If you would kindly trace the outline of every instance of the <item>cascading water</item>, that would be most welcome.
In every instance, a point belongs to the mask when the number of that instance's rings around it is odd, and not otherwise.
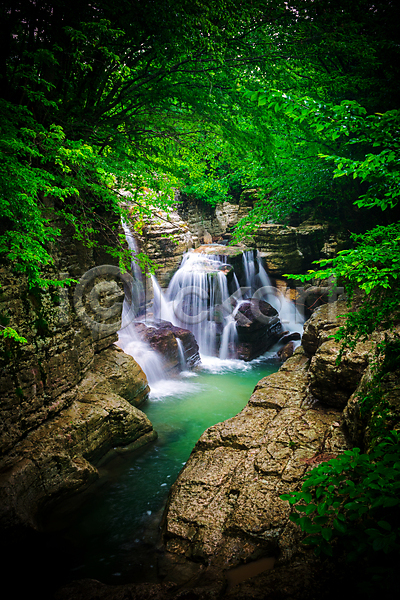
[[[144,287],[142,281],[142,273],[136,259],[138,251],[134,237],[124,222],[122,220],[122,224],[128,245],[131,251],[132,259],[131,265],[133,277],[132,302],[135,306],[134,311],[125,296],[122,312],[122,326],[118,333],[118,344],[125,352],[133,357],[140,366],[144,372],[150,385],[155,383],[160,380],[165,378],[165,373],[162,356],[155,351],[145,341],[141,340],[135,328],[133,320],[134,313],[137,313],[144,304]]]
[[[185,356],[184,347],[182,341],[178,338],[176,338],[178,349],[179,360],[180,366],[181,371],[185,371],[187,367],[186,357]]]
[[[154,297],[153,298],[153,313],[156,319],[160,320],[169,321],[174,325],[178,325],[178,322],[175,316],[172,304],[167,301],[157,280],[155,276],[151,274],[151,279],[153,290]]]
[[[304,319],[296,307],[294,303],[287,299],[285,295],[272,285],[271,281],[258,254],[257,258],[258,268],[258,272],[255,280],[259,282],[261,286],[255,291],[256,297],[264,297],[266,301],[270,304],[279,312],[280,320],[285,329],[292,333],[296,332],[302,335],[303,329]]]
[[[154,295],[152,310],[152,325],[164,320],[174,325],[191,331],[195,336],[201,357],[218,357],[223,360],[239,357],[247,361],[260,354],[248,349],[248,339],[244,340],[247,349],[238,349],[240,345],[237,320],[246,322],[246,317],[237,314],[241,309],[245,311],[254,306],[250,303],[263,301],[272,306],[279,314],[279,318],[285,332],[301,334],[303,328],[301,316],[294,305],[273,286],[258,254],[254,250],[242,251],[242,273],[240,280],[227,260],[229,253],[222,246],[220,255],[218,246],[207,246],[206,252],[192,251],[184,255],[180,267],[173,277],[165,294],[160,287],[155,276],[151,276]],[[123,350],[134,357],[146,373],[149,383],[153,384],[166,378],[162,357],[149,344],[139,337],[134,323],[129,322],[129,313],[132,309],[125,300],[123,310],[123,327],[119,333],[119,344]],[[136,260],[137,250],[135,240],[128,227],[123,223],[125,235],[133,256],[132,265],[135,288],[132,293],[135,298],[135,306],[144,308],[145,298],[142,274]],[[178,367],[182,372],[187,369],[181,340],[177,339],[179,363]],[[274,330],[266,348],[267,349],[279,338],[280,324],[278,328]],[[252,315],[253,320],[258,318],[259,312],[257,316]],[[240,336],[243,343],[243,330]],[[146,314],[142,318],[146,323]],[[242,308],[247,302],[247,307]]]
[[[200,348],[200,354],[211,356],[216,354],[218,346],[217,338],[221,335],[223,328],[223,306],[229,298],[227,279],[224,271],[227,267],[226,262],[217,257],[194,252],[190,252],[184,256],[180,267],[173,277],[169,285],[167,293],[168,303],[162,302],[162,293],[157,283],[155,289],[154,316],[158,319],[163,319],[165,314],[173,324],[190,330],[194,335]]]
[[[292,333],[297,332],[301,335],[303,328],[303,320],[293,303],[289,300],[273,286],[259,256],[255,259],[254,250],[243,252],[243,284],[241,288],[236,275],[227,261],[227,256],[193,251],[184,255],[180,268],[173,276],[165,296],[153,276],[154,296],[153,310],[155,318],[168,320],[174,324],[190,330],[195,335],[202,356],[217,356],[221,359],[226,359],[235,354],[231,349],[236,347],[238,337],[235,316],[244,302],[250,299],[263,300],[272,306],[279,314],[280,321],[287,332]]]

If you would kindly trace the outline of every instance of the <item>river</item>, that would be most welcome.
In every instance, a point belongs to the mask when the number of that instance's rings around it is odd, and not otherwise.
[[[236,360],[221,360],[215,357],[205,357],[200,367],[195,372],[185,372],[177,379],[165,380],[153,386],[150,397],[141,408],[147,415],[158,433],[158,439],[137,451],[117,454],[99,467],[100,480],[91,490],[84,503],[74,510],[64,505],[62,512],[52,518],[51,529],[61,534],[70,549],[71,558],[66,579],[94,578],[106,583],[157,581],[156,557],[160,523],[170,487],[177,477],[197,441],[206,428],[236,415],[246,404],[257,382],[263,377],[276,371],[280,367],[274,352],[269,352],[250,363]]]

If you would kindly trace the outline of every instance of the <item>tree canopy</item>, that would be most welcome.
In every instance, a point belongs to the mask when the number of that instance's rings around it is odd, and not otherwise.
[[[252,232],[260,221],[296,222],[309,217],[329,220],[361,234],[374,224],[386,225],[397,220],[398,189],[399,51],[399,10],[394,2],[358,0],[342,2],[257,0],[247,3],[230,0],[219,1],[157,0],[79,2],[24,0],[2,4],[0,63],[1,87],[1,158],[0,203],[1,209],[0,254],[17,272],[27,272],[31,286],[67,283],[47,280],[43,270],[52,260],[52,247],[59,233],[59,218],[73,227],[76,237],[91,245],[97,244],[96,230],[112,223],[117,229],[122,212],[120,190],[129,190],[137,207],[135,227],[139,230],[154,205],[171,205],[174,187],[212,203],[232,197],[247,187],[258,189],[258,199],[252,212],[236,229],[237,240]],[[144,186],[156,192],[149,199],[139,192]],[[375,285],[368,281],[363,288],[370,292]]]
[[[96,0],[87,4],[79,0],[4,0],[0,15],[0,212],[0,260],[10,265],[16,274],[25,273],[31,287],[66,285],[70,282],[47,278],[61,222],[71,226],[76,238],[91,246],[99,244],[98,229],[117,231],[124,212],[120,193],[128,190],[136,207],[135,227],[138,232],[154,208],[172,205],[175,187],[211,204],[238,196],[245,188],[257,189],[257,200],[250,214],[235,229],[236,240],[250,236],[260,222],[298,223],[305,219],[320,219],[352,232],[353,246],[298,279],[341,277],[350,296],[361,290],[361,303],[336,336],[349,348],[379,325],[392,329],[399,319],[399,279],[400,77],[400,8],[395,0],[254,0],[247,2],[232,0]],[[398,489],[398,434],[389,434],[390,419],[376,419],[376,440],[383,440],[369,459],[355,450],[313,474],[301,492],[287,496],[305,517],[293,517],[312,536],[314,546],[331,553],[332,528],[359,541],[357,553],[365,547],[397,553],[400,529],[384,497],[394,500]],[[400,356],[400,345],[395,336],[381,345],[384,369],[378,370],[363,402],[370,412],[389,414],[379,387],[384,373],[394,371]],[[110,243],[106,249],[126,265],[130,256]],[[377,521],[375,529],[363,517],[373,502]],[[2,334],[23,342],[15,331],[2,325]],[[374,469],[386,474],[376,488]],[[155,191],[150,197],[140,193],[144,186]],[[347,530],[346,519],[357,523]]]

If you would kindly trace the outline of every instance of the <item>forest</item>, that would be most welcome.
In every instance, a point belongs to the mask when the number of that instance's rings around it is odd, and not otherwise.
[[[75,0],[8,0],[2,3],[0,44],[1,168],[0,191],[0,262],[11,266],[16,276],[26,274],[31,288],[64,286],[72,282],[49,277],[61,220],[73,228],[75,238],[90,246],[98,245],[98,231],[118,230],[123,211],[120,190],[130,191],[135,205],[135,229],[139,233],[154,209],[173,205],[175,190],[208,203],[238,200],[244,189],[257,189],[257,199],[249,215],[236,226],[234,242],[247,240],[260,223],[299,224],[307,219],[326,222],[351,233],[352,247],[316,264],[314,270],[296,277],[302,281],[331,279],[338,280],[356,306],[335,338],[342,344],[342,354],[379,328],[386,331],[385,340],[377,347],[374,373],[360,405],[371,431],[369,448],[356,448],[310,471],[302,489],[285,497],[293,507],[293,519],[307,534],[305,542],[331,557],[345,548],[350,561],[374,555],[375,576],[382,586],[398,557],[400,546],[400,454],[399,415],[383,396],[386,375],[397,371],[400,354],[400,339],[396,331],[400,314],[398,283],[400,276],[400,8],[395,0],[253,0],[245,3],[237,0],[95,0],[89,4]],[[130,259],[121,237],[121,248],[106,248],[126,269]],[[4,320],[0,332],[20,345],[27,341]]]

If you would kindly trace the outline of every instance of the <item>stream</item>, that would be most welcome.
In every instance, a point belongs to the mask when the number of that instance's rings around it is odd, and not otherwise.
[[[158,433],[157,440],[136,451],[118,454],[99,467],[100,479],[83,504],[78,509],[58,515],[53,521],[52,528],[60,533],[68,544],[73,558],[66,579],[92,578],[111,584],[134,582],[157,581],[156,557],[161,518],[170,488],[189,456],[195,444],[206,428],[235,415],[245,406],[257,382],[263,377],[277,371],[280,365],[273,350],[249,363],[237,360],[222,360],[215,357],[202,357],[202,365],[193,372],[183,372],[178,379],[163,380],[152,386],[150,397],[141,408],[147,415]]]
[[[157,557],[161,522],[169,491],[199,438],[207,428],[238,414],[246,404],[257,382],[262,378],[278,370],[281,363],[276,354],[281,336],[289,334],[298,345],[303,322],[294,305],[273,287],[258,255],[253,250],[239,251],[241,282],[227,260],[230,250],[216,244],[184,255],[178,271],[174,274],[166,291],[162,291],[155,277],[152,278],[154,301],[141,318],[143,327],[157,328],[159,323],[169,321],[181,331],[190,330],[199,346],[201,362],[194,370],[189,370],[182,341],[177,337],[180,371],[175,377],[167,378],[163,356],[152,348],[146,339],[140,337],[136,328],[138,321],[130,318],[132,306],[125,297],[118,343],[124,351],[134,357],[146,374],[151,390],[150,397],[140,408],[146,413],[158,435],[156,440],[135,451],[116,451],[99,465],[100,480],[90,488],[84,503],[75,508],[72,502],[52,517],[51,529],[61,535],[70,549],[66,579],[93,578],[109,584],[136,582],[158,582]],[[261,336],[268,351],[256,359],[238,360],[239,324],[244,330],[249,329],[252,336]],[[144,288],[143,276],[133,261],[132,272],[135,282],[131,293],[138,307],[143,302],[139,291]],[[247,317],[238,322],[239,312],[244,307],[260,311],[250,321]],[[133,234],[124,226],[133,258],[137,251]],[[267,312],[261,313],[259,307],[262,298],[266,299]]]

